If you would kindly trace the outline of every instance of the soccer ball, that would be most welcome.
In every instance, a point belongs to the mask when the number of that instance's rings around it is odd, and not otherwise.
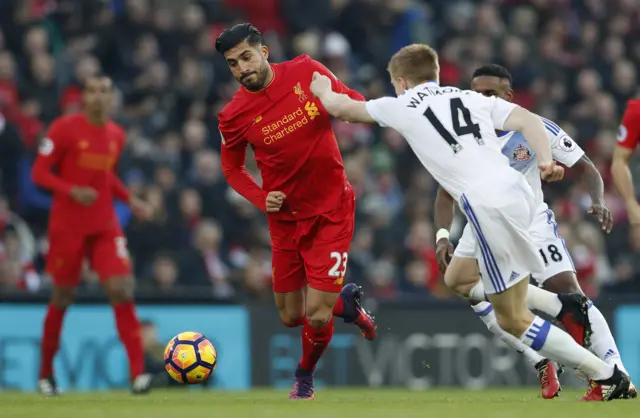
[[[190,384],[203,383],[211,376],[217,365],[217,353],[215,347],[206,337],[199,333],[195,332],[183,332],[174,337],[167,345],[164,353],[165,369],[170,376],[177,382]]]

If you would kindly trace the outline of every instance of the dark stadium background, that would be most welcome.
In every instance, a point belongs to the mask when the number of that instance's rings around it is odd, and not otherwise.
[[[570,170],[566,181],[544,190],[575,263],[583,290],[605,307],[631,375],[640,374],[640,334],[636,325],[640,307],[618,305],[640,301],[640,231],[628,227],[624,207],[612,184],[609,165],[620,116],[627,100],[638,94],[640,55],[640,6],[633,0],[208,0],[5,0],[0,2],[0,332],[0,387],[32,388],[36,378],[26,383],[15,377],[33,373],[36,355],[15,365],[6,360],[25,347],[35,351],[50,283],[42,268],[47,249],[45,233],[50,197],[31,183],[29,172],[39,140],[54,117],[78,110],[81,98],[79,86],[89,74],[102,70],[115,79],[119,98],[113,117],[127,129],[128,144],[118,172],[128,186],[155,207],[157,216],[149,223],[136,222],[124,206],[117,205],[134,263],[140,301],[152,305],[140,314],[149,321],[149,361],[152,366],[167,338],[188,328],[211,327],[222,355],[232,352],[247,363],[243,380],[232,383],[221,370],[215,385],[242,388],[250,384],[278,385],[289,377],[299,348],[280,327],[271,304],[268,234],[264,216],[227,186],[220,171],[217,113],[238,88],[213,46],[216,35],[234,23],[249,21],[262,30],[275,62],[306,54],[325,63],[342,81],[373,99],[391,93],[385,68],[388,58],[402,46],[418,41],[435,46],[441,57],[441,83],[467,87],[474,68],[492,61],[506,66],[513,75],[516,102],[556,122],[586,150],[606,180],[606,201],[614,215],[615,229],[606,237],[585,213],[589,200],[578,173]],[[500,373],[512,369],[491,359],[506,351],[440,283],[435,259],[432,211],[436,185],[398,134],[388,129],[335,122],[335,129],[350,180],[358,193],[357,230],[350,255],[348,280],[362,284],[383,325],[382,341],[373,350],[346,332],[335,337],[332,351],[324,363],[329,384],[456,385],[518,385],[536,382],[518,357],[512,378]],[[80,379],[61,378],[70,388],[90,389],[94,371],[126,367],[121,352],[104,358],[104,350],[118,350],[114,335],[82,334],[91,326],[72,320],[77,325],[64,333],[68,373],[80,374]],[[95,275],[86,272],[77,315],[96,315],[99,329],[110,329],[110,311],[98,305],[102,300]],[[350,365],[379,363],[382,377],[370,377],[371,370],[343,375],[342,360]],[[106,362],[96,370],[75,358],[86,349],[92,352],[90,363]],[[410,376],[436,374],[418,384]],[[229,308],[238,317],[223,326]],[[25,323],[8,321],[20,311]],[[104,388],[122,384],[105,378]],[[469,383],[468,373],[484,378]],[[463,223],[459,221],[453,235],[459,234]],[[163,315],[171,303],[173,316]],[[402,353],[412,357],[405,366]],[[429,365],[439,363],[437,374]]]

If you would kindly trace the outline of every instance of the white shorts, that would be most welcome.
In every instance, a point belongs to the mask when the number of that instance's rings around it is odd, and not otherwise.
[[[506,172],[495,181],[477,185],[461,196],[459,203],[461,209],[466,215],[468,222],[465,233],[473,238],[471,255],[477,259],[482,280],[487,294],[501,293],[526,278],[531,274],[543,274],[544,265],[530,231],[535,213],[535,198],[530,186],[519,172]],[[457,248],[455,255],[459,255]]]
[[[558,233],[558,224],[556,223],[554,213],[543,204],[538,210],[532,223],[530,233],[538,249],[538,253],[544,263],[545,267],[544,272],[537,274],[533,274],[533,278],[540,284],[544,283],[548,279],[560,273],[570,271],[575,273],[575,267],[568,251],[564,240]],[[460,239],[454,253],[455,257],[468,258],[476,258],[475,253],[476,239],[468,222]]]

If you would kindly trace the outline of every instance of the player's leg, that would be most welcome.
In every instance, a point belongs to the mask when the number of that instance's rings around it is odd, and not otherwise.
[[[550,362],[517,338],[503,330],[498,324],[496,316],[492,306],[489,302],[469,300],[471,307],[490,332],[502,340],[506,345],[523,354],[529,363],[535,368],[541,387],[543,398],[548,399],[554,398],[561,389],[558,377],[557,367],[554,363]],[[475,252],[474,241],[471,237],[463,235],[445,273],[445,282],[449,288],[460,295],[465,295],[480,280],[477,260],[469,256]]]
[[[305,325],[305,297],[306,279],[303,261],[298,251],[296,239],[296,222],[288,222],[269,219],[269,224],[272,252],[272,286],[276,306],[281,320],[284,325],[291,328]]]
[[[125,237],[119,229],[90,237],[90,254],[92,267],[99,276],[108,299],[113,309],[117,332],[126,352],[128,359],[133,393],[145,393],[151,388],[151,375],[145,373],[144,366],[144,352],[140,322],[136,313],[134,298],[134,284]]]
[[[564,293],[569,297],[576,295],[582,295],[587,302],[587,313],[592,333],[590,337],[590,350],[595,353],[598,357],[607,363],[616,367],[625,374],[629,374],[628,373],[622,361],[617,345],[606,320],[594,303],[586,298],[578,282],[577,277],[573,271],[563,271],[548,278],[541,277],[539,280],[542,284],[543,288],[560,296]],[[582,400],[600,400],[602,397],[601,386],[592,383]],[[563,320],[563,325],[572,336],[579,335],[580,330],[570,323],[566,325]],[[630,383],[627,395],[628,398],[637,398],[637,391],[633,383]],[[565,251],[566,257],[569,257],[569,253]]]
[[[595,304],[586,298],[579,284],[574,265],[563,239],[557,232],[557,225],[552,210],[546,210],[537,217],[534,238],[537,243],[546,266],[544,275],[535,277],[545,290],[556,293],[561,297],[565,294],[565,298],[581,295],[585,302],[591,334],[589,347],[596,355],[607,363],[616,366],[625,373],[627,372],[622,361],[614,338],[606,320]],[[563,316],[563,324],[569,333],[575,338],[580,335],[582,330],[575,327],[575,321],[566,320],[571,314]],[[631,384],[629,397],[638,397],[635,387]]]
[[[485,325],[489,331],[515,350],[525,355],[529,363],[534,367],[544,361],[545,359],[532,349],[510,334],[502,329],[498,324],[496,316],[491,303],[484,301],[470,301],[469,302],[472,308],[478,317]],[[445,274],[445,283],[452,284],[452,288],[463,290],[470,287],[468,284],[479,281],[479,273],[477,261],[473,258],[460,257],[454,254]],[[455,285],[458,283],[462,285]]]
[[[49,249],[46,262],[46,270],[51,276],[53,284],[50,301],[45,315],[41,345],[41,360],[38,387],[39,391],[46,396],[54,396],[60,393],[54,377],[53,361],[60,345],[60,340],[64,318],[68,307],[75,301],[76,289],[79,283],[84,253],[84,237],[63,232],[49,232]]]
[[[467,224],[460,239],[444,276],[445,283],[450,289],[463,297],[467,298],[472,289],[482,289],[483,298],[487,298],[480,280],[480,274],[476,257],[476,240],[473,234],[471,224]],[[498,325],[495,313],[490,303],[485,301],[469,300],[473,310],[487,327],[489,331],[500,338],[503,342],[517,351],[523,353],[529,363],[536,368],[543,384],[543,397],[554,397],[559,389],[555,366],[550,369],[545,366],[548,362],[535,351],[502,329]]]
[[[474,201],[462,195],[461,206],[472,225],[477,242],[477,251],[481,276],[486,292],[493,307],[500,327],[522,341],[545,357],[562,364],[581,370],[600,385],[610,389],[602,398],[607,400],[620,397],[626,394],[629,384],[629,378],[616,368],[605,363],[583,347],[579,345],[566,333],[528,310],[526,306],[526,296],[529,285],[529,276],[527,272],[519,272],[523,267],[542,274],[544,267],[536,247],[528,232],[532,218],[529,213],[531,206],[523,196],[522,200],[515,194],[500,200],[485,199],[482,195],[473,195]],[[484,230],[491,231],[491,235],[484,234]],[[495,202],[501,202],[497,208]]]
[[[319,277],[323,279],[325,274],[337,279],[339,284],[343,284],[348,262],[348,254],[355,230],[356,205],[354,192],[350,189],[344,199],[344,206],[333,212],[323,215],[320,220],[320,224],[314,226],[322,228],[313,238],[311,245],[311,249],[306,251],[307,258],[313,260],[311,265],[306,266],[316,270],[317,274],[313,274],[314,278]],[[341,289],[340,294],[333,306],[333,315],[343,319],[345,323],[357,325],[362,335],[368,340],[372,340],[376,338],[377,327],[373,318],[363,307],[361,301],[363,294],[361,287],[353,283],[348,283]],[[326,269],[326,265],[319,270],[315,264],[323,265],[326,258],[326,249],[331,249],[329,255],[332,265],[328,273],[323,273]],[[320,248],[314,253],[318,243]]]
[[[306,279],[303,262],[297,250],[285,250],[276,247],[272,247],[272,284],[276,306],[281,320],[284,325],[292,328],[305,325],[305,307]]]
[[[596,306],[585,297],[577,278],[574,265],[563,238],[558,234],[558,227],[553,212],[548,209],[537,215],[534,221],[533,237],[539,248],[541,256],[546,266],[544,274],[535,277],[545,290],[558,294],[561,299],[565,293],[564,298],[581,297],[584,302],[583,313],[585,310],[589,328],[585,330],[591,335],[587,342],[591,350],[600,358],[609,364],[617,366],[620,371],[627,372],[623,364],[614,338],[605,318]],[[575,326],[574,315],[569,314],[561,317],[563,325],[574,338],[581,335],[581,328]],[[599,391],[600,387],[592,384],[584,398],[590,399],[596,399],[600,397]],[[638,393],[632,383],[627,396],[635,399]]]
[[[313,377],[300,374],[301,364],[308,365],[310,357],[325,348],[321,341],[314,341],[318,336],[322,341],[323,335],[317,336],[307,321],[305,302],[308,297],[307,281],[302,258],[297,250],[285,250],[274,246],[274,235],[272,232],[272,283],[276,304],[282,323],[288,327],[295,327],[302,326],[301,338],[302,350],[302,358],[296,370],[296,380],[290,397],[305,399],[312,399],[314,395]],[[331,333],[327,336],[330,340]],[[331,311],[329,316],[333,317]]]
[[[579,293],[561,294],[556,294],[529,284],[526,301],[528,308],[542,312],[555,318],[560,321],[579,344],[584,346],[588,346],[591,340],[591,328],[588,311],[591,302],[585,297]],[[467,284],[460,290],[468,293],[461,293],[470,300],[482,302],[487,300],[484,283],[479,280],[476,284],[472,285]]]
[[[343,286],[348,260],[348,254],[354,227],[354,204],[352,198],[346,206],[338,210],[298,224],[300,254],[303,258],[308,285],[306,300],[306,323],[303,329],[302,342],[303,347],[301,360],[296,371],[296,380],[290,395],[291,399],[313,399],[314,393],[313,376],[317,363],[328,346],[334,331],[334,315],[338,313],[348,322],[352,322],[359,326],[364,336],[370,339],[375,338],[375,324],[369,314],[359,306],[359,291],[356,285]],[[336,312],[336,305],[340,308],[340,312]]]
[[[541,225],[536,229],[540,230],[539,237],[540,254],[544,254],[544,260],[547,267],[543,276],[535,277],[545,290],[558,294],[571,293],[584,295],[577,278],[573,262],[562,237],[558,235],[554,214],[550,209],[540,215],[542,219],[537,223]],[[599,357],[609,363],[617,365],[619,369],[626,372],[623,364],[614,338],[605,318],[593,302],[588,301],[588,316],[592,331],[590,349]],[[569,330],[566,323],[565,327]]]
[[[300,232],[297,222],[289,222],[270,220],[269,224],[271,237],[273,274],[272,280],[274,288],[276,304],[282,321],[287,327],[296,327],[305,324],[305,299],[304,290],[307,283],[306,273],[302,256],[298,250],[298,236]],[[337,239],[347,251],[339,252],[335,251],[329,256],[332,263],[331,272],[335,275],[346,268],[348,258],[348,247],[353,234],[355,219],[355,203],[352,194],[345,197],[345,206],[327,215],[324,221],[329,224],[329,230],[324,232],[329,241]],[[336,299],[333,308],[333,315],[341,318],[347,323],[353,323],[359,327],[364,337],[370,340],[375,339],[376,331],[375,325],[371,317],[363,308],[361,304],[362,290],[354,284],[347,284],[340,290],[340,297]],[[313,220],[302,222],[301,230],[305,227],[314,227]]]

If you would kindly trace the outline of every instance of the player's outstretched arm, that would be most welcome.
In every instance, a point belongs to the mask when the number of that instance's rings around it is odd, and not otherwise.
[[[229,185],[238,193],[249,201],[255,206],[264,212],[266,211],[266,204],[267,194],[255,181],[248,172],[245,167],[246,149],[246,142],[230,147],[223,145],[221,149],[221,158],[222,172]]]
[[[361,101],[354,100],[345,94],[335,93],[332,89],[331,78],[314,71],[312,82],[310,88],[311,92],[320,100],[327,111],[333,116],[348,122],[357,123],[367,123],[371,124],[375,122],[367,110],[366,103]]]

